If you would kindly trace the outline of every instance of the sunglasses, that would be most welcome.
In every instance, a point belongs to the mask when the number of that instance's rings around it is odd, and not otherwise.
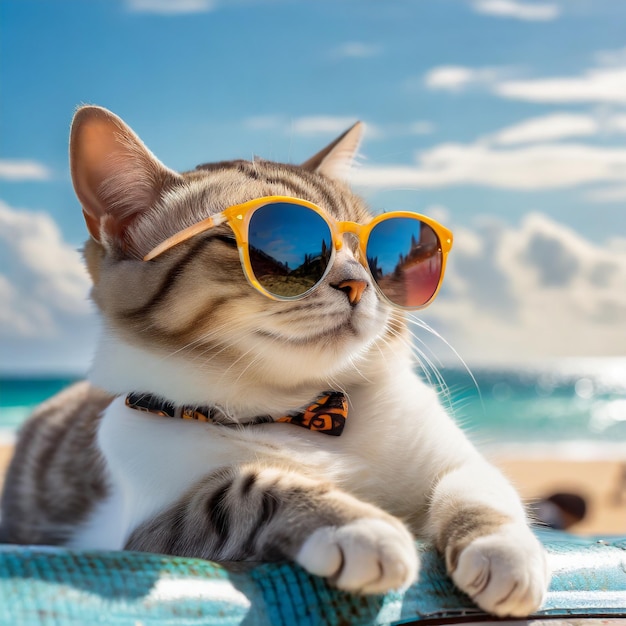
[[[394,306],[416,310],[426,306],[435,298],[443,279],[447,256],[453,240],[451,231],[429,218],[415,213],[400,211],[381,214],[365,225],[353,222],[335,220],[314,204],[305,200],[279,196],[268,196],[232,206],[173,235],[149,252],[142,260],[150,261],[171,248],[198,234],[225,223],[233,230],[244,273],[251,285],[266,296],[276,300],[293,300],[304,298],[322,282],[332,266],[335,255],[344,245],[343,234],[350,233],[359,240],[359,262],[368,270],[379,293]]]

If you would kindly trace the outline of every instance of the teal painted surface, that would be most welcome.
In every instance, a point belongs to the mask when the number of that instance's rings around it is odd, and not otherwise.
[[[323,581],[290,564],[259,564],[249,568],[222,566],[205,561],[140,553],[108,552],[74,552],[60,549],[0,546],[0,624],[8,626],[52,626],[105,624],[112,626],[294,626],[378,626],[447,617],[484,616],[467,597],[457,591],[445,574],[442,562],[434,552],[420,545],[423,567],[420,581],[406,591],[379,596],[356,596],[333,590]],[[626,538],[583,539],[548,531],[538,533],[548,550],[554,573],[551,589],[539,615],[550,616],[577,615],[626,616]]]

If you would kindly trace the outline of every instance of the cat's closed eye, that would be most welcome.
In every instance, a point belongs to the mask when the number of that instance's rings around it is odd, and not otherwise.
[[[235,248],[237,247],[237,243],[235,238],[233,234],[223,233],[218,233],[211,236],[211,239],[220,241],[230,247]]]

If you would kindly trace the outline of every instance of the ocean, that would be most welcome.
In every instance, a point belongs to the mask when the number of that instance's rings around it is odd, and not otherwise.
[[[626,358],[561,360],[522,366],[474,367],[470,371],[460,367],[441,367],[438,374],[431,369],[422,375],[438,388],[442,399],[468,434],[481,448],[495,451],[514,450],[524,455],[533,454],[604,458],[626,458]],[[6,377],[0,377],[0,443],[14,441],[16,431],[36,405],[76,380],[71,377]]]

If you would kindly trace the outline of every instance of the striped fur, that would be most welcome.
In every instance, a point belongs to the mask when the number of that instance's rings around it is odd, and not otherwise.
[[[522,503],[506,479],[477,453],[441,406],[435,393],[416,376],[405,316],[379,300],[348,236],[323,284],[302,301],[272,302],[247,284],[229,228],[223,225],[187,240],[147,263],[141,260],[147,252],[178,231],[230,206],[269,194],[304,198],[338,219],[364,223],[371,217],[363,201],[336,177],[352,159],[361,133],[358,124],[300,167],[256,159],[213,163],[179,175],[161,164],[121,120],[104,109],[85,107],[76,114],[71,137],[71,172],[91,237],[85,247],[85,259],[94,283],[92,295],[102,314],[103,329],[90,378],[97,387],[82,383],[44,404],[22,430],[3,496],[1,535],[4,541],[63,544],[84,548],[132,549],[226,560],[292,560],[343,589],[373,594],[412,583],[419,571],[413,536],[431,539],[445,556],[450,575],[481,607],[498,615],[526,615],[539,607],[549,579],[544,553],[528,527]],[[282,423],[233,428],[153,416],[126,408],[122,395],[132,391],[152,393],[180,405],[217,406],[234,421],[244,422],[257,415],[279,416],[308,403],[328,388],[345,392],[351,409],[342,437],[326,437]],[[354,279],[367,282],[361,299],[355,307],[336,285]]]
[[[39,406],[22,428],[12,463],[5,478],[5,486],[2,498],[2,524],[0,528],[0,541],[13,543],[62,544],[70,538],[77,524],[85,520],[96,501],[106,497],[108,488],[103,460],[94,443],[99,416],[112,400],[110,395],[82,381],[76,384]]]

